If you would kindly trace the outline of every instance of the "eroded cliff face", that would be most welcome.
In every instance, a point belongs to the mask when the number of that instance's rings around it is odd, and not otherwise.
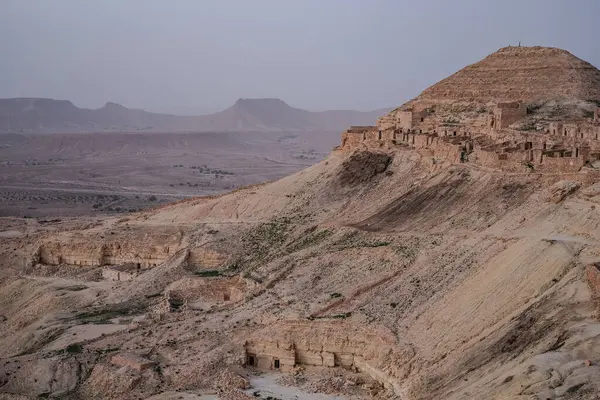
[[[245,342],[246,364],[265,370],[273,370],[292,371],[295,366],[310,366],[354,369],[367,374],[372,378],[397,395],[402,397],[403,391],[399,381],[407,375],[414,352],[409,346],[398,343],[392,332],[382,327],[360,325],[343,321],[299,321],[284,321],[270,326],[254,334]]]
[[[186,250],[187,254],[186,262],[191,269],[198,270],[217,268],[227,262],[229,258],[227,254],[213,249],[206,245],[198,246],[190,242],[189,233],[168,227],[158,227],[150,230],[129,228],[125,230],[111,228],[97,232],[85,232],[81,234],[65,233],[50,235],[40,241],[37,251],[32,257],[31,263],[39,263],[47,265],[96,266],[104,266],[130,264],[136,265],[143,269],[153,268],[161,264],[181,250]]]
[[[82,266],[93,266],[116,265],[128,263],[138,264],[143,268],[148,268],[153,267],[163,262],[171,255],[171,247],[177,250],[176,243],[171,243],[171,246],[167,245],[152,245],[151,243],[143,244],[133,242],[111,242],[101,243],[78,240],[68,242],[59,242],[49,241],[40,245],[38,253],[40,263],[51,265],[59,265],[64,264]]]

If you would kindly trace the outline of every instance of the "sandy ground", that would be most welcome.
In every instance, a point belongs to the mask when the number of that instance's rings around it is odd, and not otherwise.
[[[251,389],[246,390],[247,393],[256,397],[266,398],[270,396],[285,400],[346,400],[348,397],[330,395],[317,393],[307,393],[295,387],[289,386],[283,386],[277,383],[277,380],[282,376],[277,374],[266,374],[258,376],[254,376],[250,378]]]

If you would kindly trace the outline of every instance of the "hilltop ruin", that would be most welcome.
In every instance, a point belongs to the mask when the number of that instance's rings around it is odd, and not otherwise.
[[[481,166],[512,172],[573,173],[589,167],[585,172],[597,175],[593,164],[600,159],[600,72],[592,66],[563,50],[539,47],[509,47],[500,50],[477,63],[467,67],[424,91],[421,95],[379,119],[376,126],[354,126],[343,132],[340,150],[349,151],[361,148],[390,150],[408,148],[416,150],[434,163],[444,161],[453,163],[468,162]]]

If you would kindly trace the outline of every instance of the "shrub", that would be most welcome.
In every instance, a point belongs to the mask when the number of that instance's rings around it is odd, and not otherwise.
[[[213,277],[220,276],[222,275],[221,271],[215,270],[206,270],[204,271],[196,271],[194,274],[201,277]]]
[[[347,313],[336,314],[331,316],[331,318],[338,319],[345,319],[351,316],[351,312],[347,312]]]
[[[66,352],[70,354],[72,354],[81,353],[83,349],[82,345],[78,343],[73,343],[75,344],[71,344],[66,347]]]

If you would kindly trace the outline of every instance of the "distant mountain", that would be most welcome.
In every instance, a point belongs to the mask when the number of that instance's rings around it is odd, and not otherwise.
[[[229,131],[318,130],[342,130],[351,125],[373,125],[379,116],[387,113],[391,109],[383,109],[366,112],[345,110],[335,111],[312,112],[292,107],[280,99],[239,99],[230,107],[220,112],[198,116],[178,116],[166,114],[152,113],[136,109],[130,109],[115,103],[107,103],[99,109],[89,109],[79,108],[69,101],[37,98],[0,99],[0,132],[88,132],[111,131]]]

